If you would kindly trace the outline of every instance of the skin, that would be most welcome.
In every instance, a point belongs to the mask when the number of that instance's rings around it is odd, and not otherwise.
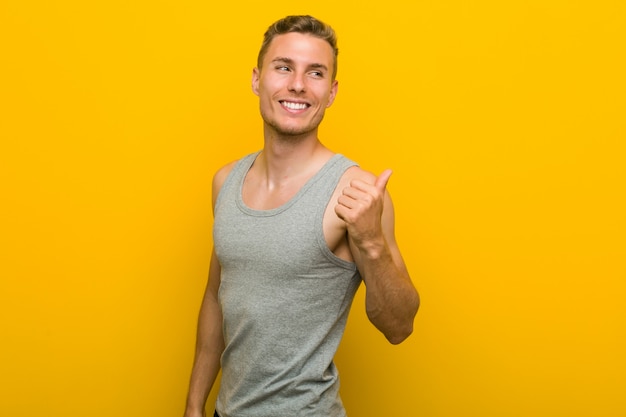
[[[299,190],[334,154],[321,143],[318,137],[318,127],[324,116],[325,110],[332,105],[338,90],[338,82],[332,79],[334,61],[331,47],[326,41],[306,34],[290,33],[275,37],[265,55],[262,68],[254,68],[252,76],[252,90],[259,98],[260,110],[264,123],[264,147],[244,179],[243,196],[244,203],[253,209],[266,210],[278,207],[290,200]],[[394,211],[392,201],[386,189],[392,171],[388,170],[377,176],[358,167],[351,167],[343,175],[325,212],[323,223],[324,236],[329,247],[338,257],[356,263],[366,287],[366,310],[369,320],[394,344],[400,343],[412,333],[413,321],[419,307],[419,296],[411,281],[394,236]],[[220,280],[220,265],[213,251],[208,282],[199,315],[195,362],[193,366],[185,417],[205,416],[205,403],[219,370],[221,354],[224,348],[221,311],[217,297]],[[218,170],[213,179],[213,205],[224,181],[236,162],[232,162]]]

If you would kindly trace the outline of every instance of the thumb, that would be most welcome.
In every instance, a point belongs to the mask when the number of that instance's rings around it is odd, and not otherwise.
[[[390,168],[384,171],[376,178],[375,185],[381,193],[384,192],[385,189],[390,177],[391,176],[393,172]]]

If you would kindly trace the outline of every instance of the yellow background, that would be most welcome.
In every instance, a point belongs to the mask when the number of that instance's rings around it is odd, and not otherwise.
[[[325,143],[375,172],[394,168],[389,187],[396,203],[399,241],[423,301],[413,336],[401,346],[390,346],[365,319],[362,289],[357,297],[337,360],[342,376],[342,395],[350,416],[499,417],[626,416],[626,249],[625,4],[622,0],[432,1],[352,1],[282,2],[1,0],[0,5],[0,385],[0,416],[181,416],[195,339],[195,320],[205,282],[211,242],[210,181],[218,166],[262,146],[257,98],[250,92],[250,77],[263,31],[275,19],[294,13],[310,13],[332,24],[339,33],[339,95],[320,132]]]

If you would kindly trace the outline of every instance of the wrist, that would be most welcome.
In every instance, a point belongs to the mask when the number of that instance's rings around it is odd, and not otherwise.
[[[193,409],[193,410],[188,407],[185,411],[184,416],[185,417],[206,417],[206,411],[203,409]]]
[[[206,413],[204,405],[199,405],[188,402],[185,409],[184,417],[206,417]]]
[[[359,250],[363,258],[373,261],[376,261],[384,258],[386,253],[388,253],[388,249],[386,243],[384,239],[380,239],[380,240],[364,242],[360,245]]]

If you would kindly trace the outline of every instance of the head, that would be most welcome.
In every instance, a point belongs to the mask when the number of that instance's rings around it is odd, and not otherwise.
[[[258,59],[258,66],[252,70],[252,90],[259,98],[260,110],[264,123],[264,130],[266,137],[305,138],[316,134],[327,108],[331,106],[337,93],[338,83],[335,79],[337,50],[334,31],[328,26],[309,16],[292,16],[279,21],[268,28]]]
[[[337,72],[337,60],[338,52],[336,35],[334,31],[330,26],[311,16],[307,15],[295,15],[293,16],[288,16],[273,23],[265,32],[263,42],[260,49],[257,60],[257,66],[260,71],[262,69],[263,61],[266,53],[272,41],[276,36],[293,32],[311,35],[326,41],[332,47],[334,58],[334,64],[332,74],[332,80],[335,80]]]

